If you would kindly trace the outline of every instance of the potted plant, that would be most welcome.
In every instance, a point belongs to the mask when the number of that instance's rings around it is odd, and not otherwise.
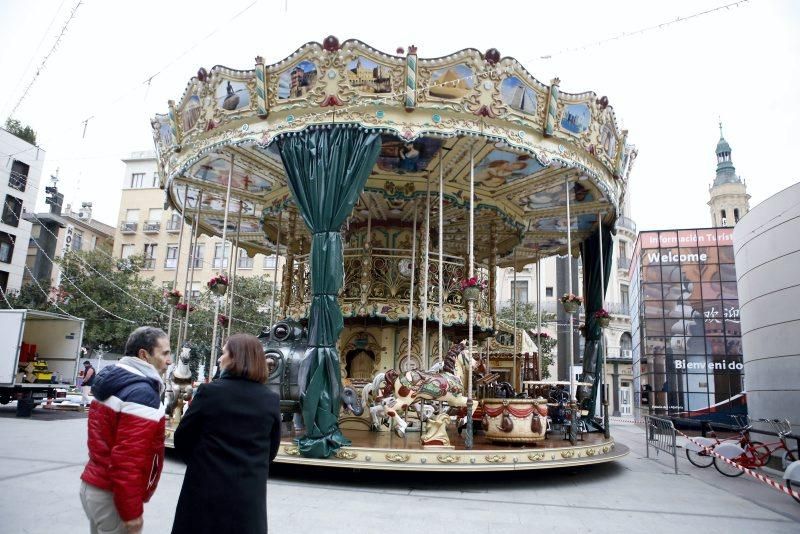
[[[480,296],[480,292],[486,289],[488,284],[485,280],[480,280],[476,277],[470,277],[472,278],[465,279],[461,281],[461,289],[463,298],[467,302],[476,302]]]
[[[175,309],[177,313],[185,317],[187,313],[192,311],[195,309],[194,306],[188,305],[185,303],[179,303],[175,305]]]
[[[565,293],[560,299],[564,308],[567,313],[571,314],[576,312],[580,307],[582,303],[582,298],[576,295],[569,293]]]
[[[601,309],[597,310],[594,315],[597,322],[601,328],[608,328],[610,321],[610,315],[605,309],[601,308]]]
[[[224,295],[226,293],[229,282],[228,277],[224,274],[219,274],[211,278],[207,284],[210,290],[217,295],[220,296]]]
[[[228,326],[230,321],[229,317],[223,314],[219,314],[218,317],[218,323],[222,326],[220,327],[227,328]]]
[[[164,293],[164,297],[165,297],[169,304],[173,306],[179,303],[183,293],[176,289],[172,289]]]

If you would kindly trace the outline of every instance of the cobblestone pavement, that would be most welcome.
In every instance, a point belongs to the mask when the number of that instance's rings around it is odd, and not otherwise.
[[[337,471],[276,466],[268,485],[269,532],[378,533],[387,534],[419,530],[467,533],[529,533],[554,527],[560,532],[648,532],[735,532],[784,533],[800,531],[800,504],[746,475],[731,480],[710,469],[697,469],[680,456],[678,476],[673,473],[671,457],[645,458],[643,432],[638,426],[620,424],[613,428],[614,437],[631,448],[631,454],[614,463],[576,468],[481,475],[426,474]],[[3,534],[68,532],[76,533],[89,531],[78,497],[79,476],[86,458],[85,414],[74,412],[54,416],[37,407],[31,419],[15,419],[12,408],[0,406],[0,530]],[[179,460],[169,455],[157,493],[145,509],[145,533],[168,533],[185,468]]]

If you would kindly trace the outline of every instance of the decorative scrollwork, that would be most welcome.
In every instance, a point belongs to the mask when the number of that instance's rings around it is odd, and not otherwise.
[[[300,455],[299,451],[299,448],[295,446],[285,446],[284,449],[285,454],[293,456],[298,456]]]
[[[563,450],[565,451],[561,451],[560,455],[561,453],[562,458],[571,458],[575,456],[575,451],[573,450]]]
[[[528,455],[529,460],[534,462],[543,460],[545,455],[544,453],[533,453]]]
[[[486,461],[490,463],[501,463],[505,462],[507,456],[503,455],[487,455],[485,458]]]
[[[603,450],[603,453],[607,453],[609,450],[609,446],[604,446],[602,450]]]
[[[408,454],[392,453],[394,454],[386,454],[385,456],[386,460],[390,462],[401,463],[405,463],[410,459],[410,455]]]
[[[438,454],[437,459],[440,463],[450,464],[454,463],[458,463],[460,460],[460,456],[448,455],[439,455]]]
[[[591,456],[590,457],[595,455],[597,451],[593,448],[590,448],[585,451],[585,452],[587,456]]]
[[[357,458],[358,454],[346,450],[340,449],[335,453],[335,457],[338,459],[349,460],[353,460]]]

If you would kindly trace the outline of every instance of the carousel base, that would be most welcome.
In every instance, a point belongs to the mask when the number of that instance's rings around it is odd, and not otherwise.
[[[422,447],[418,433],[408,433],[402,438],[393,433],[343,429],[343,434],[353,442],[350,446],[342,448],[334,455],[325,459],[301,457],[294,440],[303,434],[291,432],[285,425],[280,448],[274,462],[290,464],[352,469],[371,469],[378,470],[479,472],[545,469],[595,464],[617,460],[627,455],[630,451],[625,445],[617,444],[613,438],[605,438],[602,433],[584,433],[575,445],[552,434],[544,440],[529,444],[507,444],[491,442],[483,435],[474,435],[473,449],[465,449],[463,438],[453,429],[448,429],[451,447]],[[173,427],[167,422],[166,447],[173,447],[172,437]]]
[[[290,432],[285,432],[275,461],[281,463],[355,469],[418,471],[457,471],[461,472],[478,471],[501,471],[543,469],[610,462],[629,454],[628,448],[615,442],[612,438],[605,439],[602,433],[587,433],[573,445],[567,440],[549,438],[529,445],[492,443],[481,435],[474,436],[473,449],[466,449],[462,437],[454,430],[448,429],[451,447],[422,447],[418,433],[408,433],[402,438],[393,433],[358,430],[343,430],[343,434],[352,441],[351,446],[342,448],[334,455],[326,459],[305,458],[300,455],[294,440],[297,436]]]

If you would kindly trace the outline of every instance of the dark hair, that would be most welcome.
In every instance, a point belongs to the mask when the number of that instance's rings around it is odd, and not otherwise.
[[[138,328],[131,333],[126,342],[124,354],[128,356],[138,357],[139,350],[144,349],[147,353],[152,355],[159,340],[168,336],[162,329],[148,326],[144,326]]]
[[[235,334],[230,337],[225,344],[232,362],[231,367],[225,370],[226,374],[230,376],[242,377],[255,382],[262,383],[266,383],[268,376],[268,369],[264,352],[262,345],[256,337],[246,334]]]
[[[85,365],[91,365],[91,362],[88,360],[87,360],[82,363]]]

